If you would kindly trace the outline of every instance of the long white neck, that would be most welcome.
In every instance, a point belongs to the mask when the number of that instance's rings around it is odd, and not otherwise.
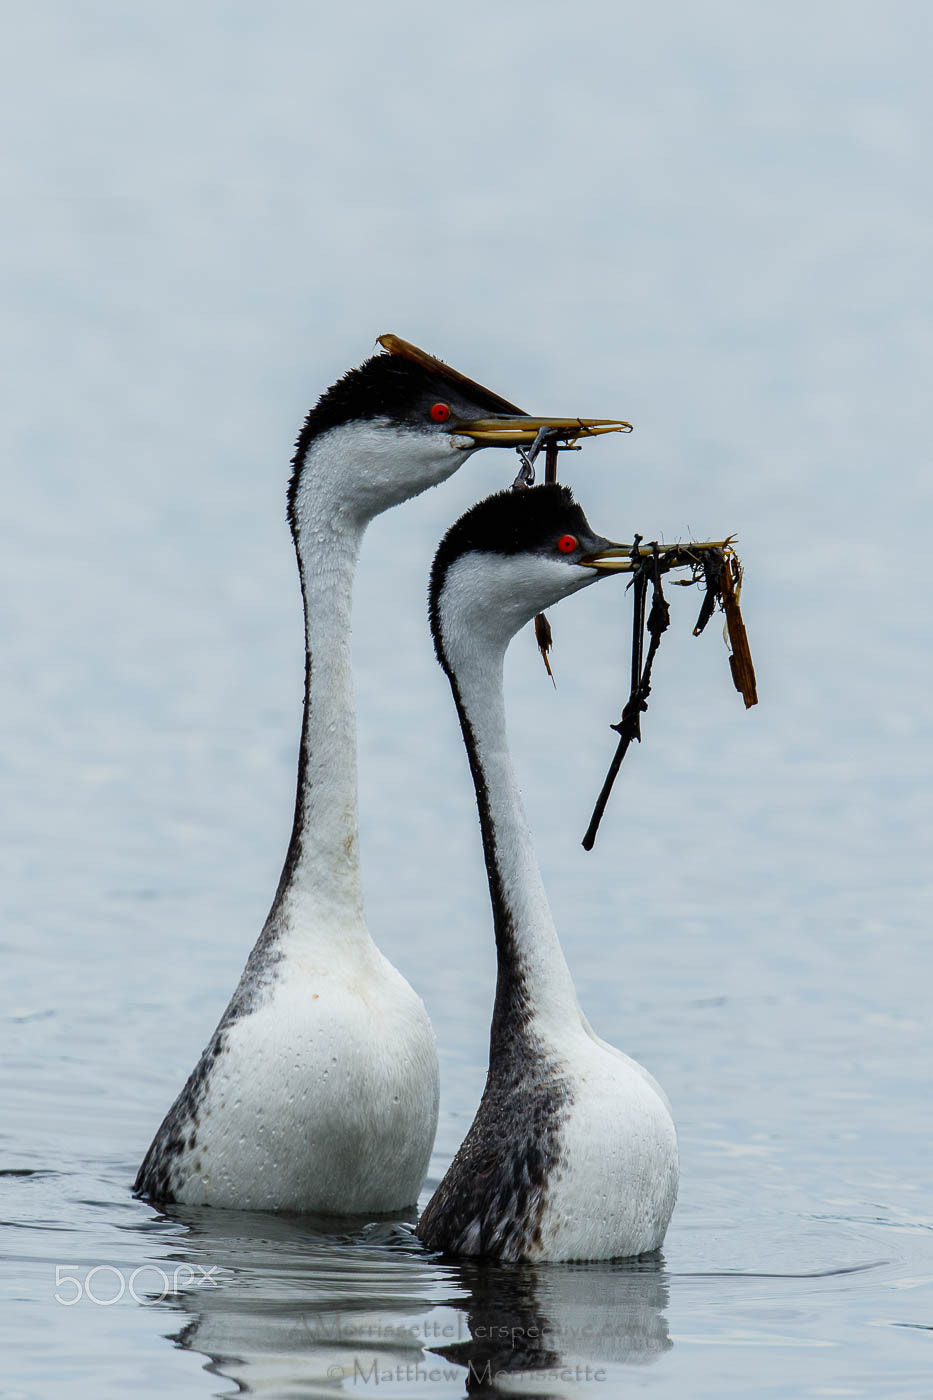
[[[359,858],[356,722],[351,657],[352,597],[356,565],[367,522],[339,509],[327,491],[308,492],[295,516],[294,529],[304,603],[306,653],[304,706],[294,826],[278,896],[290,930],[302,944],[368,944]]]
[[[323,434],[310,446],[293,480],[290,495],[290,517],[301,576],[305,616],[306,664],[304,711],[294,826],[275,904],[295,942],[302,950],[323,946],[331,956],[341,947],[357,952],[374,948],[366,928],[359,856],[356,727],[351,657],[352,594],[355,569],[363,536],[370,519],[450,476],[469,455],[451,439],[403,431],[381,419],[343,426]]]
[[[546,1039],[558,1039],[571,1028],[582,1024],[582,1015],[545,892],[507,744],[503,686],[504,644],[473,635],[465,655],[447,655],[451,684],[463,729],[476,791],[494,919],[498,961],[498,980],[492,1031],[493,1055],[499,1042],[511,1039],[516,1022],[528,1021],[531,1029]]]

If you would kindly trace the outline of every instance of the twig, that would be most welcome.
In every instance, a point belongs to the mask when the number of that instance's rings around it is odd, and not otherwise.
[[[731,648],[730,667],[735,687],[742,694],[746,709],[758,703],[756,679],[743,618],[739,606],[742,570],[738,560],[734,555],[724,563],[722,586],[722,598],[729,643]]]
[[[536,615],[534,621],[535,634],[538,647],[547,672],[556,690],[556,683],[550,663],[548,654],[553,644],[553,637],[550,625],[546,614],[542,612]]]
[[[611,726],[619,735],[619,742],[582,843],[585,850],[592,850],[602,817],[622,762],[633,738],[641,742],[641,716],[647,709],[647,701],[651,688],[651,672],[661,637],[670,625],[670,610],[661,585],[662,569],[657,544],[653,544],[651,561],[642,561],[634,578],[635,593],[632,647],[631,688],[619,722]],[[649,566],[653,588],[652,606],[645,622],[645,604]],[[645,625],[651,638],[647,656],[643,661],[643,646]],[[641,536],[636,536],[632,556],[638,559]]]
[[[543,445],[545,449],[545,484],[557,483],[557,462],[560,446],[555,431],[541,428],[528,455],[523,454],[523,467],[512,486],[529,485],[534,481],[534,460]],[[534,625],[537,644],[548,674],[555,688],[556,683],[550,663],[548,654],[553,644],[553,636],[546,613],[542,612],[535,616]],[[530,483],[522,474],[527,467],[532,475]]]
[[[719,603],[724,610],[730,650],[730,666],[735,686],[743,696],[747,709],[758,702],[754,670],[739,604],[742,569],[729,540],[688,545],[641,546],[641,537],[637,535],[630,556],[633,573],[634,607],[632,650],[631,689],[619,722],[610,726],[620,738],[582,843],[585,850],[591,850],[610,795],[623,760],[633,739],[641,740],[641,715],[646,711],[653,663],[664,631],[670,626],[670,610],[661,585],[662,574],[677,567],[690,567],[694,579],[674,581],[680,583],[705,582],[706,592],[693,635],[701,634]],[[645,596],[649,572],[653,587],[652,607],[645,622]],[[646,658],[642,661],[644,626],[651,638]]]

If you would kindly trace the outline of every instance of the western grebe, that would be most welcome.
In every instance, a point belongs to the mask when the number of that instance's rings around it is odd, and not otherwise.
[[[499,396],[395,337],[383,337],[389,353],[376,355],[334,383],[309,414],[298,440],[287,500],[304,602],[306,654],[304,709],[294,822],[279,888],[236,990],[201,1058],[159,1129],[136,1177],[135,1191],[157,1202],[341,1214],[394,1212],[416,1202],[434,1139],[439,1098],[435,1039],[422,1001],[372,941],[365,920],[358,851],[356,739],[350,640],[352,587],[361,540],[371,519],[451,476],[477,447],[532,444],[540,428],[556,421],[529,417]]]
[[[417,1232],[427,1247],[455,1255],[489,1256],[507,1260],[589,1260],[640,1255],[660,1246],[674,1206],[679,1176],[676,1131],[667,1098],[646,1069],[596,1036],[583,1015],[552,919],[507,747],[503,687],[503,658],[512,635],[538,612],[618,567],[627,549],[595,535],[569,491],[558,484],[494,495],[467,512],[445,537],[433,563],[430,590],[431,624],[438,658],[451,683],[475,787],[492,906],[498,965],[487,1080],[480,1107],[452,1164],[421,1217]]]

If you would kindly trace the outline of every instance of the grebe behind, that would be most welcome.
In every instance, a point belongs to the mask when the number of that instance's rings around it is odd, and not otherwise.
[[[394,348],[342,376],[309,413],[298,441],[288,496],[289,520],[297,556],[305,616],[305,692],[294,821],[285,863],[272,908],[230,1003],[198,1063],[159,1129],[136,1176],[135,1191],[151,1200],[242,1209],[376,1215],[404,1209],[416,1201],[432,1148],[437,1119],[438,1075],[434,1036],[422,1001],[372,941],[365,918],[358,852],[356,738],[350,643],[352,592],[357,556],[370,519],[450,477],[478,447],[531,443],[545,419],[527,417],[511,403],[406,343],[387,337]]]

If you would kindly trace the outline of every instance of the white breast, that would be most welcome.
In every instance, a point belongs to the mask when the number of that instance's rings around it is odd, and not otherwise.
[[[679,1157],[675,1125],[664,1093],[641,1065],[596,1038],[585,1024],[569,1049],[572,1069],[567,1078],[571,1102],[559,1131],[560,1163],[547,1184],[539,1257],[553,1261],[629,1257],[656,1250],[663,1240],[676,1200],[679,1177]]]
[[[393,1212],[415,1202],[428,1165],[439,1101],[435,1039],[423,1003],[396,969],[375,948],[373,961],[351,982],[338,973],[293,963],[260,1006],[226,1028],[222,1053],[215,1059],[192,1129],[193,1143],[177,1166],[186,1178],[175,1194],[178,1201],[241,1209],[286,1210],[340,1214]]]

